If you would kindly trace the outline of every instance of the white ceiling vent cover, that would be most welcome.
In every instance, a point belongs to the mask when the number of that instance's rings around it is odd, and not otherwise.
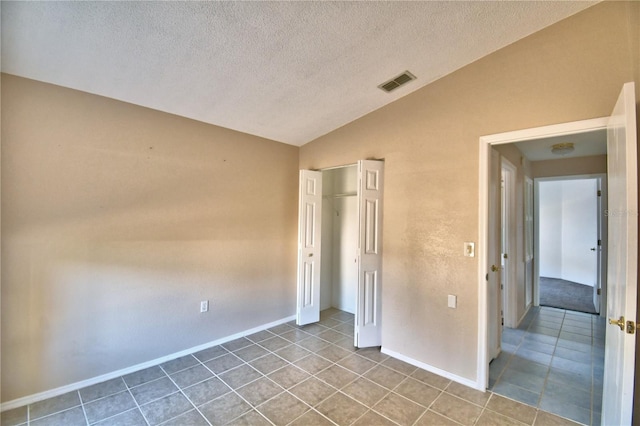
[[[408,71],[406,71],[401,74],[397,76],[392,79],[381,84],[378,87],[386,92],[390,92],[403,85],[417,78],[414,75]]]

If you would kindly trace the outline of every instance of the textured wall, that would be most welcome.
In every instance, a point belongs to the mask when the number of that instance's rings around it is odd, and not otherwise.
[[[639,86],[638,4],[605,2],[496,52],[399,100],[302,147],[300,157],[300,167],[314,168],[353,163],[359,158],[385,158],[385,186],[382,337],[384,347],[471,380],[476,380],[477,369],[478,267],[477,258],[463,258],[463,241],[478,241],[478,149],[480,136],[508,131],[609,115],[623,84],[634,79]],[[458,294],[458,309],[447,309],[447,294]]]
[[[76,382],[163,356],[295,314],[297,186],[298,148],[100,97],[3,74],[2,93],[2,399],[6,401]],[[210,299],[210,313],[199,314],[199,300]]]
[[[590,174],[605,174],[607,171],[607,159],[606,155],[599,155],[587,157],[559,159],[531,162],[532,173],[534,178],[551,177]]]

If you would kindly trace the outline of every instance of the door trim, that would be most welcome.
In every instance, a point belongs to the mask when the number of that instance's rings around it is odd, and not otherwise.
[[[497,145],[555,136],[560,136],[606,129],[608,121],[608,116],[599,118],[558,124],[483,136],[479,137],[479,196],[478,247],[476,253],[478,257],[478,269],[477,273],[478,287],[478,335],[476,389],[484,391],[488,388],[488,331],[487,286],[485,278],[488,272],[487,267],[488,221],[489,169],[490,149],[492,145]]]
[[[518,320],[515,310],[516,300],[516,292],[514,288],[514,284],[517,280],[514,261],[517,259],[516,237],[514,232],[517,228],[516,207],[516,200],[517,170],[516,166],[503,156],[501,156],[501,175],[503,179],[504,190],[502,191],[501,204],[501,209],[502,221],[500,230],[501,234],[501,257],[500,261],[503,268],[503,274],[504,280],[500,281],[503,287],[501,308],[503,311],[504,327],[517,328]],[[502,258],[505,254],[509,255],[506,259]]]

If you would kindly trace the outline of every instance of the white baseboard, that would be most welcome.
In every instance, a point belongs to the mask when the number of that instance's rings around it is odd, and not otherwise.
[[[0,405],[0,412],[2,412],[54,397],[89,386],[138,371],[147,368],[187,355],[243,337],[253,334],[296,319],[295,315],[265,324],[219,339],[162,357],[119,370],[81,381],[46,391],[5,402]]]
[[[381,352],[392,357],[400,360],[433,373],[477,390],[486,391],[485,386],[479,387],[476,381],[470,380],[430,365],[421,362],[383,347],[382,346]]]

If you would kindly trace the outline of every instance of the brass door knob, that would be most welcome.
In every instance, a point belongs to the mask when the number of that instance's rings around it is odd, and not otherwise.
[[[491,271],[494,272],[496,272],[500,270],[502,268],[495,265],[492,265],[491,267]]]
[[[622,331],[624,331],[625,324],[625,320],[624,316],[622,316],[617,320],[609,318],[609,324],[611,325],[615,325],[619,326]]]

